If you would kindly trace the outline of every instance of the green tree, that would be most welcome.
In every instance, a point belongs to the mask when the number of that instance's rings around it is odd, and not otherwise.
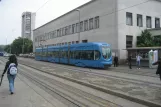
[[[20,38],[15,39],[11,45],[11,53],[14,54],[21,54],[23,50],[23,42],[24,44],[24,53],[23,51],[24,54],[29,53],[33,52],[32,51],[32,47],[33,49],[32,45],[33,47],[32,41],[26,38],[22,39],[24,38],[18,37]],[[10,45],[7,45],[5,48],[6,53],[7,52],[10,52]]]
[[[142,30],[141,36],[138,36],[137,41],[137,46],[140,47],[148,47],[155,46],[154,40],[151,34],[148,30],[144,30],[143,32]]]
[[[161,35],[157,36],[154,36],[154,42],[155,46],[161,46]]]

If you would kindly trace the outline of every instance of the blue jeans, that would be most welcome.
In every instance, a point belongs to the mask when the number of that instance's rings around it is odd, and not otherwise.
[[[9,90],[10,92],[14,92],[14,81],[16,77],[16,75],[13,75],[7,74],[8,79],[9,83]]]
[[[140,61],[137,61],[137,68],[140,68]]]

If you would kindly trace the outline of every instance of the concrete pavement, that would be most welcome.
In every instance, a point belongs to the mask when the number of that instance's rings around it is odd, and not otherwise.
[[[0,107],[55,107],[50,103],[42,96],[36,92],[28,85],[19,78],[22,76],[18,75],[16,78],[15,83],[15,94],[11,95],[10,94],[9,90],[8,81],[6,75],[7,74],[5,74],[2,85],[1,84],[0,91]],[[4,65],[0,64],[0,73],[1,75],[4,68]]]
[[[65,77],[69,78],[73,80],[81,82],[83,84],[90,84],[86,86],[92,86],[97,89],[97,88],[102,89],[106,92],[117,96],[117,94],[121,97],[126,99],[131,98],[135,98],[132,100],[139,100],[136,102],[139,102],[144,100],[146,101],[142,104],[145,104],[145,102],[150,102],[147,104],[154,104],[154,105],[150,107],[156,107],[155,104],[161,106],[160,99],[161,101],[160,93],[161,95],[161,86],[159,78],[152,76],[153,77],[148,76],[140,75],[133,74],[135,72],[137,72],[142,73],[142,72],[151,74],[155,73],[155,70],[151,71],[151,70],[146,72],[146,70],[144,69],[139,70],[135,69],[130,71],[126,71],[129,69],[127,67],[113,68],[119,72],[115,71],[115,72],[108,70],[101,70],[93,69],[90,71],[96,74],[90,75],[92,74],[87,74],[84,72],[77,70],[77,71],[78,72],[73,72],[74,70],[67,68],[63,68],[62,66],[58,67],[57,66],[57,65],[48,63],[31,60],[31,63],[30,61],[26,64],[35,67],[38,69],[48,73]],[[87,70],[86,68],[77,68],[76,66],[76,69]],[[100,73],[103,75],[98,75],[98,73]],[[129,72],[133,72],[132,74],[130,73],[126,73]]]
[[[108,70],[101,70],[93,69],[89,70],[88,68],[68,67],[68,68],[50,63],[42,62],[31,60],[32,62],[32,66],[29,62],[31,61],[25,61],[27,65],[51,74],[53,74],[63,78],[69,78],[69,80],[73,81],[77,81],[77,82],[100,90],[127,99],[135,100],[137,102],[148,105],[152,107],[161,106],[161,101],[160,103],[161,97],[160,98],[161,92],[161,84],[160,79],[156,76],[151,76],[151,74],[155,74],[155,69],[149,69],[149,71],[145,69],[147,68],[139,70],[135,69],[130,71],[127,71],[129,67],[123,68],[121,68],[123,70],[119,70],[120,68],[114,68],[120,72],[115,72]],[[137,72],[142,74],[150,73],[147,76],[135,74]],[[93,72],[93,74],[84,72],[81,70]],[[127,72],[134,72],[132,74]]]

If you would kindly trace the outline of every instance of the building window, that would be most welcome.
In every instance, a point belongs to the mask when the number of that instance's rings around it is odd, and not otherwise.
[[[48,38],[51,39],[51,36],[49,31],[48,36]]]
[[[62,33],[64,34],[62,34],[64,37],[65,33],[65,27],[64,26]]]
[[[85,20],[84,23],[84,31],[87,31],[88,29],[88,20]]]
[[[133,40],[133,36],[127,35],[126,36],[126,48],[132,48]]]
[[[49,32],[50,39],[52,39],[52,32]]]
[[[59,37],[59,28],[57,31],[57,37]]]
[[[68,27],[65,27],[65,35],[69,34],[68,33]]]
[[[49,39],[48,38],[48,36],[46,32],[45,34],[45,40]]]
[[[89,41],[87,40],[82,40],[82,43],[87,43]]]
[[[73,44],[76,42],[72,41],[72,45]]]
[[[76,26],[76,33],[80,32],[79,31],[79,23],[77,23]]]
[[[98,16],[96,17],[95,18],[95,29],[99,28],[99,16]]]
[[[137,15],[137,26],[142,27],[143,27],[143,20],[142,15],[138,14]]]
[[[160,42],[161,35],[158,35],[154,36],[154,41],[157,45],[158,43],[158,46],[161,46],[161,40]],[[159,55],[161,55],[160,53]]]
[[[50,33],[48,33],[48,39],[50,39]]]
[[[155,28],[160,28],[160,18],[155,18]]]
[[[68,45],[71,45],[71,42],[68,42]]]
[[[76,33],[75,32],[75,24],[73,24],[72,27],[72,34]]]
[[[133,24],[133,20],[132,13],[126,12],[126,24],[130,26],[134,25]]]
[[[93,18],[89,19],[89,30],[92,30],[93,28]]]
[[[76,41],[76,44],[80,43],[78,42],[80,41]]]
[[[56,33],[56,29],[54,32],[54,37],[56,38],[57,37]]]
[[[52,39],[50,37],[50,33],[48,33],[48,39]]]
[[[54,31],[52,31],[51,34],[52,37],[50,38],[54,38]]]
[[[30,19],[26,19],[26,24],[29,25],[30,25]]]
[[[62,29],[59,29],[59,35],[61,38],[62,34]]]
[[[80,22],[80,32],[83,32],[83,22],[84,21]]]
[[[147,16],[146,19],[147,28],[151,28],[152,26],[151,22],[152,23],[151,21],[151,17],[149,16]]]
[[[69,25],[68,30],[68,34],[71,34],[71,28],[72,30],[71,25]]]

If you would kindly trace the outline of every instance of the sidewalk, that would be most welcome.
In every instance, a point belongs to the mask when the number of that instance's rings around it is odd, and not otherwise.
[[[42,96],[37,93],[21,80],[20,79],[18,75],[15,81],[15,94],[11,95],[10,94],[8,85],[8,81],[6,75],[7,74],[5,74],[2,85],[1,84],[0,91],[0,107],[53,107],[52,104],[51,104],[45,100]],[[5,66],[0,63],[0,75],[2,74],[4,67]]]

